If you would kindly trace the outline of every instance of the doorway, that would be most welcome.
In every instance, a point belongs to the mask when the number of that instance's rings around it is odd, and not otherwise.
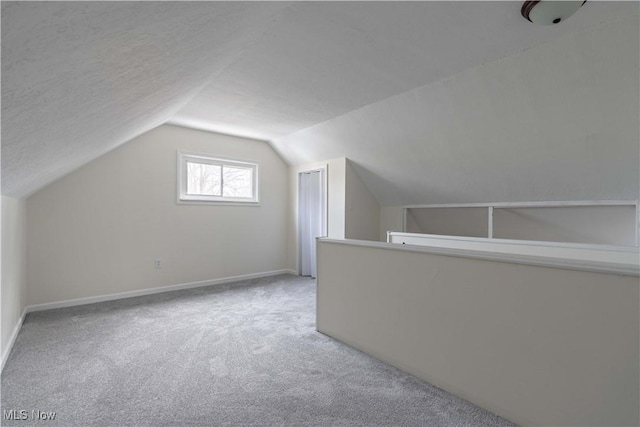
[[[316,251],[316,238],[327,235],[327,200],[326,169],[323,168],[299,173],[298,202],[298,249],[299,269],[300,275],[315,278],[317,274]]]

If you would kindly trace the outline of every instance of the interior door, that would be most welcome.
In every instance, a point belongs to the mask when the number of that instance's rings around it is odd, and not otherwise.
[[[299,176],[298,237],[299,241],[299,260],[300,274],[304,276],[310,276],[315,278],[317,274],[316,253],[316,238],[325,235],[326,214],[325,199],[325,187],[324,170],[314,170],[300,173]]]

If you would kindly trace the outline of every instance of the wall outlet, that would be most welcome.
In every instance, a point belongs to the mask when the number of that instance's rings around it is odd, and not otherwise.
[[[155,262],[154,264],[156,269],[160,269],[161,267],[161,259],[157,258],[156,260],[155,258]]]

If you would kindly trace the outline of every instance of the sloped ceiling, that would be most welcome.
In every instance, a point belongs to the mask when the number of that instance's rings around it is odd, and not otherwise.
[[[519,17],[521,2],[309,2],[293,3],[271,2],[87,2],[2,3],[2,193],[22,198],[101,154],[164,122],[268,140],[291,165],[345,156],[351,158],[368,187],[383,205],[456,201],[638,198],[638,3],[588,2],[575,16],[560,25],[545,27],[530,24]]]
[[[220,3],[192,2],[2,2],[2,193],[6,195],[25,196],[117,146],[165,122],[187,103],[204,87],[234,64],[278,17],[287,4],[275,2],[226,2]]]
[[[353,160],[360,175],[382,204],[387,206],[435,203],[499,202],[573,200],[638,200],[640,189],[640,28],[637,14],[581,32],[562,36],[550,42],[462,72],[439,81],[366,106],[329,121],[275,140],[273,144],[292,163],[301,164],[321,158],[347,157]]]

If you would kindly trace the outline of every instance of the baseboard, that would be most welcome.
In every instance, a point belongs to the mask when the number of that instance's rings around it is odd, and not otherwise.
[[[100,302],[154,294],[179,290],[195,288],[216,285],[284,274],[297,275],[297,271],[286,269],[242,275],[210,280],[194,282],[126,292],[74,299],[42,304],[32,305],[25,307],[13,331],[10,339],[2,357],[0,372],[3,370],[24,321],[27,313],[52,309],[69,307]]]
[[[125,292],[119,293],[73,299],[41,304],[26,306],[26,313],[52,309],[69,307],[88,304],[121,299],[187,289],[216,285],[258,278],[274,276],[284,274],[288,274],[297,275],[295,271],[286,269],[228,277],[217,279],[186,283]]]
[[[27,308],[25,307],[22,312],[21,316],[15,326],[11,336],[8,343],[7,347],[2,355],[0,373],[4,368],[7,360],[10,354],[16,339],[18,335],[23,323],[27,313]]]

